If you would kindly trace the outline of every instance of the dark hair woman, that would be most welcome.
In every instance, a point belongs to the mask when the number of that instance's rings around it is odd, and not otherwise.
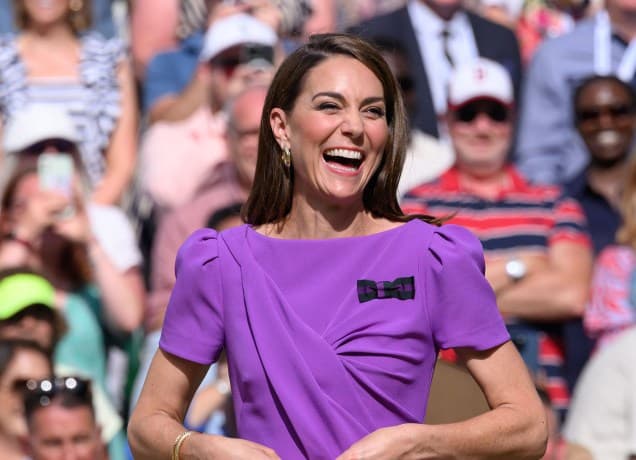
[[[150,459],[172,455],[177,458],[222,458],[269,459],[440,458],[478,456],[482,458],[539,458],[546,446],[545,414],[523,363],[510,340],[483,272],[484,265],[480,242],[466,230],[452,225],[439,227],[433,218],[405,217],[400,210],[395,197],[406,141],[406,119],[397,83],[376,49],[361,39],[342,34],[317,35],[287,58],[273,79],[262,116],[256,182],[244,210],[247,224],[220,232],[206,229],[194,233],[180,250],[177,262],[177,280],[164,322],[160,345],[129,427],[129,439],[136,459]],[[454,346],[484,391],[492,411],[461,423],[435,426],[423,424],[437,350]],[[193,392],[210,363],[216,361],[224,348],[227,354],[239,439],[220,438],[184,430],[181,422]]]

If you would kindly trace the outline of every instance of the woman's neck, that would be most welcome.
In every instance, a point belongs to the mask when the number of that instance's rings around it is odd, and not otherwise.
[[[271,236],[292,239],[324,239],[363,236],[368,235],[392,228],[401,224],[383,219],[374,217],[364,209],[362,203],[349,205],[325,205],[323,201],[313,204],[304,197],[295,196],[290,213],[282,223],[264,227],[262,232]]]
[[[60,43],[64,44],[70,42],[74,42],[78,39],[66,22],[62,22],[44,26],[33,26],[27,29],[23,30],[21,34],[23,38],[26,38],[28,42],[39,43],[45,41],[45,43],[50,45],[53,44]]]

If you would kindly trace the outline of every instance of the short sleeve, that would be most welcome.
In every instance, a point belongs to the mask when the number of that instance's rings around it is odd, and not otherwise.
[[[445,225],[434,232],[429,243],[430,261],[424,268],[427,307],[434,341],[439,348],[467,347],[479,350],[485,350],[502,344],[510,338],[496,304],[495,295],[484,275],[485,265],[481,243],[472,233],[462,227],[454,225]]]
[[[145,114],[149,111],[157,101],[163,97],[177,95],[184,89],[182,82],[178,79],[175,73],[174,65],[178,63],[172,57],[175,52],[167,52],[158,54],[151,59],[147,67],[144,88],[143,107]]]
[[[209,364],[216,361],[224,343],[224,334],[221,283],[216,231],[209,229],[200,229],[193,233],[180,248],[176,260],[175,270],[176,282],[166,312],[160,340],[160,349],[182,358],[202,364]]]
[[[137,267],[142,265],[142,256],[137,243],[132,225],[123,211],[119,207],[113,206],[106,206],[91,204],[88,209],[91,226],[93,232],[115,266],[120,272],[124,272],[132,268]]]
[[[554,211],[554,215],[555,221],[554,226],[549,236],[550,244],[553,244],[564,241],[573,242],[587,247],[591,247],[591,242],[588,233],[587,224],[584,213],[579,203],[575,200],[568,197],[562,196],[555,202]]]

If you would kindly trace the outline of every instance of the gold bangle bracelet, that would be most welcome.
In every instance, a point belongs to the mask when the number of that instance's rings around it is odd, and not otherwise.
[[[172,452],[172,460],[180,460],[180,449],[184,441],[195,432],[188,430],[178,435],[174,442]]]

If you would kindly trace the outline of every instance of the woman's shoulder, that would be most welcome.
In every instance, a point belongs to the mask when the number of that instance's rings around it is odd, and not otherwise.
[[[435,225],[420,221],[417,231],[426,235],[426,246],[427,254],[432,255],[432,259],[437,262],[438,267],[469,263],[475,264],[483,270],[485,266],[482,244],[476,236],[470,231],[464,227],[452,224]]]
[[[208,228],[201,228],[196,230],[184,241],[179,250],[179,255],[186,256],[199,256],[204,255],[216,257],[218,251],[217,246],[218,233],[216,230]]]
[[[121,60],[126,54],[126,45],[119,37],[107,38],[96,31],[90,31],[80,35],[80,40],[82,47],[83,56],[85,60],[96,60],[100,62],[117,61]]]
[[[0,45],[2,48],[0,51],[5,51],[5,47],[15,47],[16,42],[17,38],[16,34],[10,32],[6,32],[4,33],[0,33]]]
[[[8,66],[9,67],[16,64],[19,60],[19,55],[17,45],[17,36],[12,33],[4,33],[0,35],[0,72],[6,71]]]
[[[412,232],[419,234],[423,237],[427,237],[429,241],[429,245],[454,247],[459,246],[471,249],[477,248],[481,251],[481,244],[476,236],[469,230],[461,226],[453,224],[448,224],[438,225],[429,223],[419,219],[415,219],[409,222]]]

